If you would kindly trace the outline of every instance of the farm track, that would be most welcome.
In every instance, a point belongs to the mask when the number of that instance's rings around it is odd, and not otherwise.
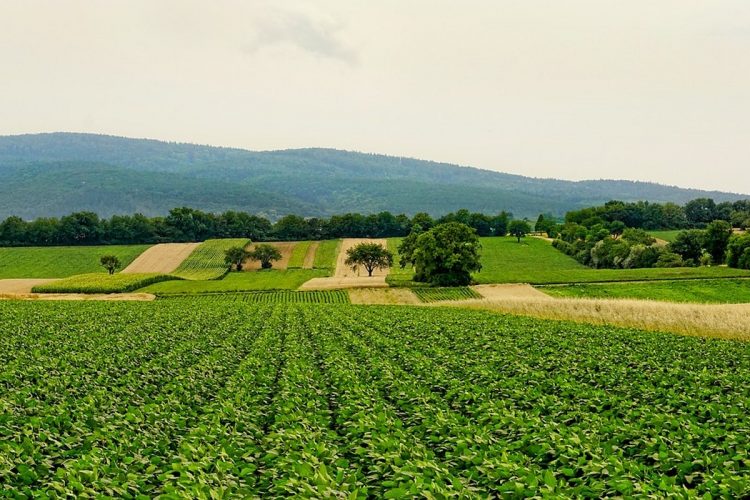
[[[151,246],[141,254],[129,265],[120,272],[125,274],[142,273],[153,273],[168,274],[176,270],[180,265],[201,243],[165,243]]]
[[[55,279],[0,279],[0,295],[9,294],[31,294],[31,291],[34,286],[50,283],[56,281]]]

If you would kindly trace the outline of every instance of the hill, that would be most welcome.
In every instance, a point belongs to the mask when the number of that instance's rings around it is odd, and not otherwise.
[[[51,133],[0,137],[0,217],[18,215],[27,218],[62,215],[78,210],[92,210],[104,216],[120,213],[141,212],[150,216],[164,214],[171,207],[183,205],[211,211],[239,209],[274,218],[290,213],[318,216],[354,211],[368,213],[386,210],[411,214],[424,210],[436,215],[461,208],[490,213],[508,210],[521,217],[546,212],[560,215],[569,210],[603,203],[611,199],[682,203],[698,197],[711,197],[718,201],[747,198],[736,194],[686,189],[652,183],[610,180],[572,181],[534,178],[429,161],[327,149],[304,149],[258,152],[236,149],[77,133]]]

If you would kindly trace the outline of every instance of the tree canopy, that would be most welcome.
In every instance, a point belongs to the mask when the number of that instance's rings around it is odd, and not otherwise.
[[[345,264],[349,266],[355,271],[360,265],[368,272],[368,276],[372,276],[374,269],[385,269],[393,265],[393,254],[383,246],[377,243],[361,243],[348,249]]]

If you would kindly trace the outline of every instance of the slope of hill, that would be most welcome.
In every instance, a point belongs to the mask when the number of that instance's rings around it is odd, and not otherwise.
[[[366,213],[386,210],[411,214],[418,211],[440,214],[460,208],[491,213],[507,210],[519,216],[534,216],[542,211],[561,215],[568,210],[602,203],[611,199],[685,202],[703,195],[721,201],[748,197],[729,193],[711,192],[640,182],[600,180],[575,182],[552,179],[540,179],[428,161],[326,149],[304,149],[262,152],[78,133],[53,133],[0,137],[0,217],[16,214],[27,218],[65,214],[77,210],[93,210],[105,216],[138,211],[148,215],[160,215],[175,206],[186,205],[205,210],[241,209],[274,218],[289,213],[317,216],[354,211]]]

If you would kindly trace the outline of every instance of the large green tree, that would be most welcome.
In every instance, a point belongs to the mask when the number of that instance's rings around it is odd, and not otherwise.
[[[355,269],[361,266],[367,270],[368,276],[372,276],[374,269],[385,269],[393,265],[393,254],[383,246],[377,243],[361,243],[347,250],[347,257],[345,264]]]
[[[279,250],[275,247],[269,244],[258,244],[247,254],[249,259],[260,261],[262,269],[268,269],[272,268],[273,262],[280,260],[282,256]]]
[[[720,264],[724,263],[727,247],[732,234],[732,228],[730,224],[723,220],[715,220],[706,226],[704,237],[704,247],[711,256],[713,264]]]
[[[230,271],[231,271],[233,267],[236,271],[242,271],[244,261],[249,257],[249,253],[243,247],[237,246],[225,250],[225,262],[228,266]]]
[[[444,286],[458,286],[471,284],[471,273],[481,270],[480,255],[481,246],[475,230],[464,224],[457,222],[450,222],[438,225],[428,231],[418,234],[414,233],[405,239],[399,247],[402,267],[410,263],[415,269],[414,280]]]

